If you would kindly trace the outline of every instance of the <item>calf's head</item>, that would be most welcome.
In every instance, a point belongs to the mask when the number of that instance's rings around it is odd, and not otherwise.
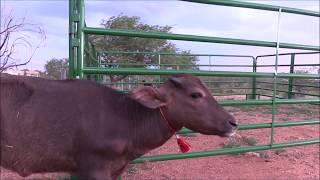
[[[167,82],[158,88],[154,88],[149,86],[142,87],[134,90],[130,93],[130,96],[145,106],[153,109],[162,108],[166,117],[171,125],[179,129],[183,126],[195,131],[203,134],[225,136],[229,136],[233,134],[237,128],[237,124],[235,118],[231,115],[220,105],[217,102],[213,97],[205,85],[197,77],[190,75],[182,74],[170,77]]]

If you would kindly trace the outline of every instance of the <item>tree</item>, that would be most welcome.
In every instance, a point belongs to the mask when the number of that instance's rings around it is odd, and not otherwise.
[[[25,65],[29,63],[38,49],[39,49],[46,38],[43,28],[39,25],[33,24],[26,21],[26,18],[22,18],[20,19],[13,16],[12,12],[8,13],[3,9],[1,9],[1,15],[0,13],[1,18],[0,25],[0,73],[8,69],[16,67]],[[34,38],[40,40],[37,42],[33,42]],[[16,54],[18,52],[20,53],[19,58]],[[25,52],[24,57],[21,53]]]
[[[160,52],[171,53],[190,54],[190,51],[182,51],[177,48],[176,45],[167,40],[158,39],[140,38],[130,37],[108,36],[91,36],[90,40],[94,43],[96,48],[100,51],[111,51],[138,52]],[[163,32],[170,33],[171,28],[173,27],[167,26],[151,25],[145,24],[141,22],[140,17],[134,16],[131,17],[120,14],[120,15],[112,17],[106,20],[102,20],[101,24],[104,28],[109,29],[126,29],[142,31],[147,32]],[[102,63],[113,63],[117,64],[122,63],[151,64],[158,64],[158,56],[150,54],[105,54],[102,58]],[[186,64],[195,65],[198,59],[196,57],[188,56],[161,56],[161,64]],[[110,80],[114,82],[124,78],[125,76],[110,76]],[[197,66],[184,66],[184,69],[197,69]],[[176,69],[179,67],[177,66],[167,66],[167,68]],[[118,67],[129,67],[127,66],[115,66]]]
[[[45,71],[46,75],[48,78],[57,79],[65,79],[68,73],[68,59],[66,58],[59,59],[55,58],[52,58],[52,59],[46,62],[45,67]]]

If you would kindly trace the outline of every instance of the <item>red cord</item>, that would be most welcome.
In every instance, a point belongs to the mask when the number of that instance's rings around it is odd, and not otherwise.
[[[174,135],[176,135],[176,131],[171,127],[168,121],[164,115],[162,108],[160,106],[159,110],[160,108],[160,111],[162,118],[166,123],[168,127]]]
[[[182,153],[185,153],[191,150],[191,146],[182,138],[177,135],[176,132],[169,123],[169,122],[164,115],[162,108],[160,107],[159,109],[163,120],[165,121],[168,127],[175,136],[180,149]]]

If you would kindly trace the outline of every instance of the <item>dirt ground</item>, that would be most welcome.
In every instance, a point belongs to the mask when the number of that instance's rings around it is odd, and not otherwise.
[[[320,160],[320,148],[319,144],[304,146],[257,152],[243,153],[235,155],[227,155],[206,157],[193,159],[175,160],[159,162],[149,162],[142,164],[131,164],[121,178],[125,180],[155,179],[164,180],[168,179],[199,180],[280,180],[284,179],[293,180],[316,180],[320,179],[320,172],[319,168]],[[185,137],[191,146],[193,152],[225,148],[230,147],[268,144],[270,141],[270,129],[261,129],[257,130],[251,130],[239,131],[235,137],[229,138],[223,138],[198,134],[189,135]],[[315,119],[319,119],[319,105],[279,105],[276,120],[277,122]],[[319,138],[320,130],[319,125],[302,126],[275,128],[275,143],[279,143]],[[239,120],[240,124],[261,123],[267,123],[271,121],[271,106],[246,106],[242,107],[226,107]],[[2,168],[0,180],[23,179],[62,179],[69,176],[66,174],[36,174],[26,178],[21,178],[16,174]],[[155,155],[167,153],[179,153],[178,147],[175,142],[175,139],[170,139],[166,144],[152,151],[148,155]]]

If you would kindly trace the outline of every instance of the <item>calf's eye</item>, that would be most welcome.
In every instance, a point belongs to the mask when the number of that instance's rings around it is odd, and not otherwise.
[[[202,94],[198,92],[194,92],[196,93],[192,93],[191,96],[191,97],[195,99],[203,97],[202,96]]]

